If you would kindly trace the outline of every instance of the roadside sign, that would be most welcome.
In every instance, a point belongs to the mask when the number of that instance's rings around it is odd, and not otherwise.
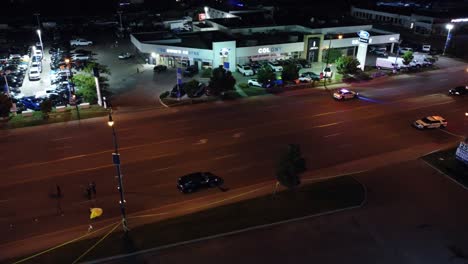
[[[182,70],[181,68],[177,68],[177,84],[180,84],[178,85],[182,84]]]
[[[461,161],[468,165],[468,144],[464,142],[460,142],[460,143],[457,149],[456,154],[456,158]]]
[[[120,165],[120,154],[114,153],[112,155],[113,160],[113,164],[118,165]]]

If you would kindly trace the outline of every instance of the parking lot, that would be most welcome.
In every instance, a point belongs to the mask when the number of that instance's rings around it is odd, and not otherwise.
[[[129,38],[117,38],[111,29],[104,29],[94,34],[90,35],[82,34],[79,36],[93,41],[93,45],[82,48],[88,50],[92,53],[92,60],[108,67],[111,73],[108,77],[108,90],[114,95],[112,99],[115,105],[126,106],[158,105],[158,97],[160,93],[171,90],[177,81],[176,72],[175,68],[169,68],[165,71],[160,73],[153,72],[154,65],[146,64],[145,59],[136,53],[135,47],[131,43]],[[48,90],[53,90],[54,88],[51,84],[51,56],[49,53],[53,41],[45,35],[44,38],[44,56],[42,62],[42,71],[40,75],[40,80],[30,81],[26,74],[18,97],[29,96],[34,96],[43,94]],[[325,66],[325,63],[312,63],[310,68],[303,68],[299,70],[299,74],[306,72],[312,72],[319,74]],[[232,73],[238,84],[247,83],[249,79],[254,79],[258,76],[244,76],[237,71]],[[210,80],[207,78],[201,78],[201,71],[192,77],[184,77],[182,82],[186,82],[192,79],[196,79],[206,84]],[[375,65],[376,55],[371,53],[367,54],[366,64],[370,66]],[[118,58],[120,53],[131,53],[132,57],[124,60]],[[337,71],[332,63],[332,72]],[[68,41],[70,38],[62,38],[62,41]]]

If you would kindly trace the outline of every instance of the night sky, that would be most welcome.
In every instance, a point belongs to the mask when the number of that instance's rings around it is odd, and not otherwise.
[[[3,11],[11,14],[22,15],[29,15],[33,13],[38,12],[45,16],[87,15],[110,14],[115,13],[118,7],[118,0],[82,0],[68,1],[46,0],[7,0],[7,3],[2,4]],[[331,7],[341,9],[350,6],[350,4],[364,0],[329,0],[325,2],[305,0],[255,0],[251,1],[242,1],[248,5],[251,4],[262,3],[266,5],[272,5],[284,7],[305,7],[317,9]],[[145,0],[145,8],[151,10],[159,11],[177,8],[178,3],[174,0]],[[210,5],[217,1],[203,0],[182,0],[191,5]],[[226,2],[233,2],[231,0]],[[322,2],[323,6],[320,6]]]

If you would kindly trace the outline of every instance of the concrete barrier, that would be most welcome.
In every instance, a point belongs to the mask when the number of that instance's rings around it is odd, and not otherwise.
[[[57,106],[56,108],[56,112],[65,112],[66,110],[66,106]]]
[[[80,110],[81,109],[85,109],[90,108],[90,103],[82,103],[80,104],[79,105]]]
[[[33,115],[34,111],[32,110],[28,110],[24,111],[21,113],[23,117],[31,117]]]

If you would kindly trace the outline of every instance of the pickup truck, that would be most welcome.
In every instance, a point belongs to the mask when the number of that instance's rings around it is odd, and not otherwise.
[[[71,40],[70,41],[70,46],[74,47],[79,46],[89,46],[93,44],[93,42],[85,39],[73,39]]]

